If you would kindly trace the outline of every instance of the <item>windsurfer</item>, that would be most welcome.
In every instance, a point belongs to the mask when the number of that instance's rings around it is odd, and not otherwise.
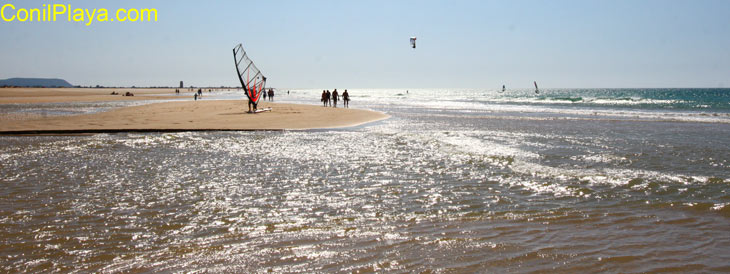
[[[257,104],[250,99],[249,99],[248,103],[249,111],[247,112],[251,113],[255,112],[257,108]],[[252,108],[253,105],[253,110]]]

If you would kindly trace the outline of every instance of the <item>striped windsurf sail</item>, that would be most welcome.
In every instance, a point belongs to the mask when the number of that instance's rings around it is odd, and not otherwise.
[[[234,59],[238,76],[245,93],[252,103],[257,104],[260,97],[265,88],[266,78],[259,70],[253,62],[248,56],[240,43],[233,50]]]

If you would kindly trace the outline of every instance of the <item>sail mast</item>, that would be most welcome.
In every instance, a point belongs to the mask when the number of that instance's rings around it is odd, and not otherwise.
[[[255,107],[258,102],[262,92],[265,90],[266,78],[260,71],[248,56],[240,43],[233,49],[234,60],[238,77],[246,95],[251,103],[253,103]],[[244,81],[244,75],[246,79]]]

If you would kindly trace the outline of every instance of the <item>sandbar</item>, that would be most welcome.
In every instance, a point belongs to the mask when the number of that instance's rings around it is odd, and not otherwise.
[[[199,100],[197,101],[181,101],[157,103],[113,109],[109,111],[91,114],[12,120],[0,118],[0,134],[56,134],[79,133],[128,132],[210,131],[221,130],[289,130],[331,128],[355,126],[387,118],[390,116],[380,112],[360,109],[323,107],[314,105],[274,103],[264,102],[259,104],[259,108],[269,108],[273,110],[254,114],[248,113],[247,100]]]

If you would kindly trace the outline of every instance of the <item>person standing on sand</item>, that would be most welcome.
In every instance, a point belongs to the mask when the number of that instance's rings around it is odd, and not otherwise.
[[[345,90],[342,95],[343,99],[343,104],[345,108],[349,108],[349,101],[350,101],[348,92],[349,91]]]
[[[250,99],[248,101],[248,105],[249,109],[248,113],[253,113],[255,112],[257,108],[257,104],[255,103]],[[253,109],[252,111],[252,107],[253,105]]]
[[[324,89],[321,96],[321,102],[323,102],[323,106],[327,107],[326,106],[326,92]]]
[[[196,92],[194,95],[194,99],[196,102],[198,98],[198,94]]]
[[[268,91],[264,90],[263,90],[262,94],[263,92],[263,98],[265,102],[267,98],[267,92]]]
[[[270,101],[273,101],[274,93],[274,92],[273,88],[269,90],[269,97]]]
[[[333,103],[333,107],[335,107],[336,108],[339,95],[336,89],[335,88],[332,94]]]

